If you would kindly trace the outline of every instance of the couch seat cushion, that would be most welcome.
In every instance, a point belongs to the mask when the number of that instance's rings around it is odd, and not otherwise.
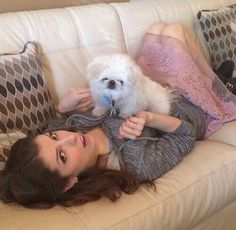
[[[183,225],[187,229],[192,228],[200,222],[227,206],[232,201],[236,199],[236,160],[235,147],[218,142],[205,140],[197,143],[193,151],[181,162],[173,169],[155,181],[157,188],[156,192],[143,186],[133,195],[123,195],[118,202],[113,203],[106,199],[95,202],[89,203],[83,206],[67,208],[56,207],[48,210],[29,210],[22,207],[5,205],[0,202],[0,209],[1,227],[4,229],[13,230],[17,224],[17,230],[40,229],[47,229],[48,226],[54,226],[54,229],[63,230],[66,228],[71,230],[80,229],[92,230],[113,229],[133,229],[137,230],[150,229],[183,229]]]

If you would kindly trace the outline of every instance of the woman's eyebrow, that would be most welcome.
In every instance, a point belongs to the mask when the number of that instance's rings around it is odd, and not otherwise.
[[[58,145],[56,148],[56,160],[59,165],[61,165],[59,155],[59,151],[61,150],[58,149]],[[52,139],[52,138],[50,134],[51,133],[45,133],[42,135],[48,136],[46,137],[50,138],[51,141]]]
[[[48,137],[48,138],[52,139],[49,133],[44,133],[42,134]]]

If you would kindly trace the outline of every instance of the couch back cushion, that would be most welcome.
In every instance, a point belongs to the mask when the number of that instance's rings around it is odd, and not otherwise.
[[[184,24],[191,29],[197,41],[200,36],[200,40],[207,57],[208,53],[205,45],[200,26],[196,19],[197,12],[202,9],[216,9],[234,3],[235,0],[211,0],[207,2],[204,0],[193,1],[183,0],[178,1],[174,0],[165,1],[161,0],[146,0],[144,1],[134,2],[90,5],[47,10],[27,11],[12,13],[0,14],[0,45],[0,53],[11,52],[16,52],[29,40],[37,41],[40,45],[39,51],[41,55],[42,65],[45,75],[45,79],[55,103],[57,103],[60,98],[65,95],[69,88],[78,85],[82,86],[87,84],[84,76],[86,65],[96,56],[101,54],[122,53],[127,53],[136,58],[143,36],[145,32],[151,24],[157,21],[172,22],[179,22]]]
[[[162,0],[148,1],[120,3],[90,5],[58,9],[20,12],[12,13],[0,14],[0,34],[4,35],[0,37],[0,53],[11,52],[16,52],[29,40],[37,41],[40,45],[39,51],[41,56],[43,70],[45,74],[45,79],[55,103],[57,103],[60,98],[65,95],[69,88],[78,85],[86,85],[85,74],[85,67],[94,57],[101,54],[122,53],[127,53],[136,58],[144,33],[151,24],[157,21],[162,21],[169,22],[173,21],[183,23],[192,30],[195,34],[200,31],[200,27],[196,21],[197,12],[201,9],[201,4],[205,7],[205,0],[199,0],[196,4],[191,3],[187,0],[176,1],[174,0],[166,2]],[[216,0],[207,5],[208,9],[217,8],[225,4],[221,0]],[[177,12],[175,15],[171,12]],[[195,36],[196,40],[199,37]]]

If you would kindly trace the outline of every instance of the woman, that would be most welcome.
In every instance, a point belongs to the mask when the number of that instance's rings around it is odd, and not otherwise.
[[[187,154],[192,150],[195,141],[203,137],[206,127],[205,121],[206,113],[199,107],[193,104],[185,98],[181,97],[172,103],[172,112],[170,116],[141,110],[137,115],[124,120],[106,115],[97,119],[90,114],[73,114],[67,119],[57,119],[52,122],[44,134],[33,137],[27,137],[16,142],[12,147],[0,184],[0,197],[5,202],[17,202],[27,207],[47,208],[57,204],[65,206],[79,205],[105,196],[114,201],[120,197],[122,192],[131,193],[137,190],[140,184],[145,183],[149,185],[154,185],[152,181],[171,169]],[[59,103],[58,108],[61,113],[84,111],[92,104],[90,93],[88,89],[72,89]],[[185,38],[185,30],[179,25],[165,25],[161,23],[157,23],[148,30],[149,33],[172,37],[187,45]],[[71,132],[72,128],[75,132]]]

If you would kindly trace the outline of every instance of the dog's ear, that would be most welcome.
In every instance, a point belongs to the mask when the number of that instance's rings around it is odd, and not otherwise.
[[[106,67],[106,56],[100,56],[96,58],[91,62],[89,63],[86,69],[86,76],[88,81],[91,81],[92,79],[96,79]]]

